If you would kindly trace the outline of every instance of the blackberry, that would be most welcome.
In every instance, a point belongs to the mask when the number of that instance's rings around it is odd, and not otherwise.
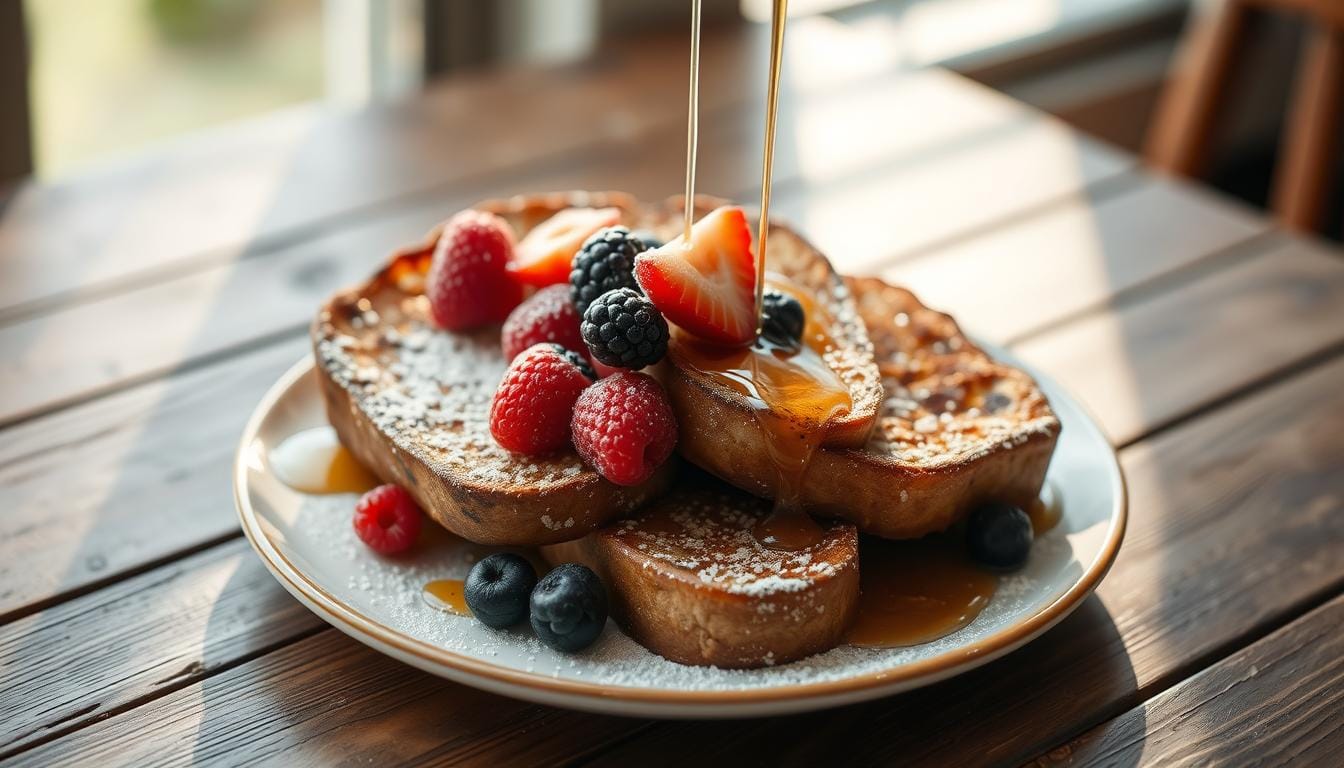
[[[635,257],[647,247],[623,225],[600,229],[586,240],[574,257],[570,274],[571,298],[581,316],[585,313],[589,305],[600,296],[613,289],[624,288],[640,291],[633,273]]]
[[[648,298],[629,288],[619,288],[604,293],[591,303],[584,315],[580,330],[590,352],[595,359],[608,366],[636,370],[658,362],[666,355],[668,340],[668,325],[663,316]]]
[[[765,290],[763,297],[763,320],[762,335],[770,342],[783,347],[796,347],[800,344],[805,324],[805,314],[802,305],[795,297],[777,290]]]

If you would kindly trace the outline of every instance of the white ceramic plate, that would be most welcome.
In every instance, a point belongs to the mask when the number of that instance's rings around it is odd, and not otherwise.
[[[381,559],[356,540],[351,524],[353,495],[307,496],[278,481],[267,462],[268,451],[292,433],[327,423],[311,359],[293,367],[263,399],[245,430],[235,465],[235,494],[243,530],[269,569],[290,593],[333,626],[373,648],[436,675],[493,692],[550,705],[615,714],[660,717],[741,717],[799,712],[867,700],[925,685],[973,669],[1034,639],[1068,615],[1098,585],[1117,554],[1126,519],[1125,489],[1115,454],[1099,429],[1071,396],[1033,370],[1064,426],[1046,481],[1064,510],[1060,524],[1037,540],[1026,569],[1003,579],[990,604],[970,625],[933,643],[901,649],[869,649],[843,646],[799,662],[758,670],[728,670],[683,666],[660,658],[629,639],[612,622],[594,647],[572,657],[546,649],[525,628],[501,633],[430,607],[421,598],[422,585],[435,578],[463,578],[480,549],[438,530],[423,538],[412,559]],[[1014,363],[1010,354],[991,349],[991,354]]]

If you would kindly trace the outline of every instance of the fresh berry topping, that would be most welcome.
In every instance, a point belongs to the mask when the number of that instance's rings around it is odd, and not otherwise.
[[[513,553],[495,553],[480,560],[471,569],[464,584],[464,598],[474,617],[491,628],[501,629],[515,625],[528,618],[530,594],[538,581],[533,567],[525,558]]]
[[[604,293],[619,288],[639,289],[633,274],[634,260],[637,255],[648,248],[623,225],[600,230],[589,238],[574,257],[570,274],[571,296],[578,312],[583,314],[591,303]]]
[[[537,343],[550,342],[557,343],[570,350],[583,352],[587,349],[579,330],[580,318],[571,301],[568,286],[556,285],[542,289],[514,309],[503,325],[501,340],[505,358],[511,360],[524,350]]]
[[[633,233],[634,237],[638,239],[644,246],[644,250],[648,250],[664,246],[664,241],[650,230],[638,230]]]
[[[694,335],[711,342],[732,345],[748,344],[754,339],[756,328],[755,295],[755,263],[751,248],[751,234],[742,210],[735,207],[721,207],[694,224],[689,245],[679,236],[664,246],[639,254],[635,264],[636,278],[644,291],[669,320]]]
[[[585,566],[574,562],[558,566],[539,581],[530,596],[530,622],[538,638],[547,646],[566,653],[577,652],[592,644],[599,636],[605,626],[608,613],[608,603],[605,588],[596,574]]]
[[[974,510],[968,520],[966,533],[968,550],[974,560],[989,567],[1006,570],[1016,570],[1026,562],[1033,542],[1033,529],[1029,516],[1019,507],[1002,503],[991,503]]]
[[[662,315],[649,299],[629,288],[621,288],[606,292],[589,306],[580,327],[582,337],[594,359],[608,366],[636,370],[658,362],[666,355],[668,340],[668,326]]]
[[[415,544],[422,526],[422,513],[415,501],[404,488],[391,484],[385,484],[366,492],[356,504],[353,524],[358,537],[369,547],[380,554],[393,555],[405,552]]]
[[[558,212],[529,231],[518,245],[514,262],[509,269],[519,282],[537,286],[547,286],[568,281],[574,256],[585,241],[599,229],[614,225],[619,221],[620,211],[616,208],[569,208]]]
[[[646,374],[623,371],[601,380],[583,392],[574,407],[572,427],[574,444],[582,458],[597,469],[607,480],[620,485],[635,485],[647,480],[672,453],[677,441],[677,424],[664,390],[658,382]]]
[[[522,299],[522,288],[509,278],[506,269],[514,250],[514,238],[506,221],[490,213],[468,210],[456,215],[446,223],[435,249],[426,285],[432,316],[437,325],[449,330],[461,330],[502,321]]]
[[[595,378],[591,369],[581,356],[556,344],[539,344],[525,350],[514,359],[494,395],[490,412],[490,428],[495,440],[507,450],[528,455],[541,455],[558,450],[568,444],[570,423],[574,405],[580,394]]]
[[[805,316],[803,306],[797,298],[781,291],[771,289],[764,292],[762,314],[762,335],[769,341],[781,347],[796,347],[800,345],[805,325]]]

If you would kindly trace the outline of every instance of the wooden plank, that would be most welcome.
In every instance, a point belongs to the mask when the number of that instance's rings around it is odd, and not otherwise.
[[[162,388],[153,384],[10,429],[0,451],[0,499],[11,514],[0,518],[0,533],[11,543],[9,559],[0,563],[0,618],[162,558],[176,551],[226,536],[235,529],[230,505],[217,503],[217,489],[227,482],[233,439],[262,390],[303,348],[297,339],[284,351],[259,353],[210,365]],[[1085,226],[1072,236],[1070,223],[1036,227],[1030,221],[1007,232],[1002,250],[982,238],[909,265],[915,286],[932,304],[964,288],[969,300],[951,307],[961,316],[992,318],[1002,306],[1006,335],[1042,327],[1074,311],[1080,301],[1104,301],[1103,291],[1130,287],[1164,269],[1167,258],[1178,264],[1190,258],[1156,246],[1115,250],[1115,280],[1085,283],[1079,278],[1078,253],[1090,236]],[[246,282],[268,289],[253,292],[240,285],[221,306],[248,305],[249,323],[261,318],[272,328],[291,321],[296,330],[330,286],[357,278],[382,251],[439,214],[425,209],[422,220],[316,243],[311,252],[248,264],[247,269],[272,269],[265,277]],[[1210,201],[1197,198],[1186,201],[1181,187],[1160,187],[1156,193],[1141,187],[1097,206],[1093,215],[1064,209],[1063,221],[1095,219],[1101,232],[1121,232],[1158,205],[1211,234],[1186,241],[1194,252],[1240,236],[1251,229]],[[1104,421],[1133,424],[1134,411],[1127,401],[1094,402]],[[1208,402],[1200,390],[1185,388],[1166,394],[1168,409],[1187,410]],[[206,289],[194,293],[177,283],[163,293],[188,305],[212,302]],[[1257,360],[1234,360],[1227,379],[1267,374]],[[172,524],[162,528],[140,514],[144,498],[153,500]],[[1266,306],[1245,320],[1273,325],[1276,306]],[[998,257],[1024,260],[1031,268],[1020,270],[993,266]],[[1020,306],[988,303],[984,286],[993,286],[990,296],[1015,296]],[[920,265],[940,263],[945,256],[950,266],[943,276]],[[129,301],[119,310],[137,316],[146,302]],[[178,420],[191,420],[198,438],[184,437]],[[1066,375],[1070,360],[1040,358]],[[1179,386],[1175,381],[1147,382],[1154,392]],[[971,326],[998,339],[987,321]],[[1107,371],[1124,364],[1124,359],[1096,364]],[[947,279],[958,288],[938,290],[937,279]],[[145,334],[161,332],[155,324],[145,323]],[[1069,347],[1087,349],[1087,338]],[[295,288],[317,280],[319,288]]]
[[[1124,452],[1122,457],[1131,493],[1129,533],[1116,565],[1099,590],[1076,614],[1033,644],[979,670],[924,690],[869,704],[791,718],[713,723],[662,723],[600,757],[599,765],[625,765],[651,754],[670,764],[687,764],[693,758],[728,764],[812,764],[829,759],[837,742],[847,745],[846,759],[856,764],[968,765],[1017,764],[1169,687],[1242,642],[1344,586],[1344,437],[1336,427],[1344,417],[1344,358]],[[826,739],[798,738],[809,733],[826,733]]]
[[[1267,221],[1188,184],[1142,175],[1134,186],[1097,201],[1082,193],[1060,207],[898,264],[882,272],[886,279],[909,287],[928,305],[950,313],[969,331],[981,338],[1005,344],[1045,325],[1100,306],[1135,287],[1215,255],[1266,230]]]
[[[16,195],[0,221],[0,309],[25,308],[68,292],[205,255],[222,260],[269,248],[359,212],[415,193],[635,135],[650,126],[684,121],[684,100],[650,97],[657,93],[684,92],[685,74],[668,62],[684,60],[685,36],[668,35],[610,48],[584,66],[534,68],[465,76],[431,87],[420,99],[350,113],[308,106],[177,143],[108,168],[49,184],[29,184]],[[764,61],[756,44],[734,32],[707,35],[701,57],[708,71],[759,72]],[[708,113],[746,98],[734,79],[707,77],[701,97]]]
[[[1249,764],[1296,765],[1335,765],[1344,746],[1344,720],[1337,715],[1344,710],[1344,597],[1339,597],[1203,672],[1088,733],[1039,757],[1033,765],[1165,765],[1188,764],[1227,765]]]
[[[470,187],[498,173],[631,139],[653,128],[684,125],[684,103],[685,82],[686,38],[680,31],[604,46],[595,58],[576,64],[465,75],[435,85],[412,101],[350,113],[307,106],[159,147],[152,152],[67,180],[24,187],[0,217],[0,319],[24,316],[94,287],[98,293],[174,271],[191,261],[221,262],[268,252],[356,217],[366,217],[428,191]],[[787,67],[780,111],[785,123],[800,101],[890,79],[896,73],[889,55],[855,56],[857,47],[873,48],[872,36],[803,20],[790,30],[790,50],[808,54],[807,66]],[[707,32],[702,48],[702,116],[710,128],[725,114],[760,114],[760,91],[745,84],[763,83],[768,45],[759,27]],[[950,74],[934,75],[989,110],[1023,116],[1029,111],[1000,95]],[[886,135],[919,134],[931,113]]]
[[[683,169],[680,127],[634,141],[609,144],[591,155],[569,157],[557,167],[531,170],[516,178],[497,177],[469,191],[428,198],[383,217],[338,229],[272,253],[268,258],[227,263],[0,327],[0,353],[14,363],[0,371],[0,423],[21,419],[139,379],[155,376],[200,357],[220,354],[254,338],[298,329],[333,288],[359,278],[393,248],[414,240],[435,221],[482,196],[512,194],[519,189],[598,188],[622,187],[655,199],[662,198]],[[936,240],[961,227],[983,223],[991,213],[1033,206],[1059,193],[1124,170],[1129,162],[1095,144],[1077,143],[1065,129],[1049,121],[1008,119],[992,108],[981,112],[981,124],[1013,126],[1006,134],[958,147],[937,164],[903,165],[903,161],[945,140],[948,132],[960,139],[954,114],[932,121],[950,131],[921,129],[906,137],[868,144],[868,166],[879,170],[858,173],[864,188],[876,198],[920,186],[936,167],[943,167],[936,205],[924,205],[925,218],[907,224],[899,247]],[[703,141],[702,190],[713,192],[741,190],[757,176],[758,160],[743,148],[758,140],[747,119],[717,125]],[[1060,169],[1059,174],[1037,173],[1041,186],[1024,182],[1007,195],[999,188],[975,183],[986,170],[1007,172],[1020,165],[1049,166],[1061,156],[1082,152],[1081,169]],[[818,121],[842,114],[852,116],[867,100],[841,96],[821,101],[807,119]],[[946,89],[915,84],[901,93],[924,96],[933,110],[949,101]],[[813,194],[806,188],[780,192],[782,208]],[[822,239],[844,269],[854,261],[842,246]],[[822,150],[822,160],[842,155],[858,166],[853,149],[842,141],[834,153]],[[786,173],[803,161],[780,159]],[[878,103],[870,109],[874,120],[886,109]]]
[[[1182,288],[1152,295],[1112,310],[1101,312],[1027,340],[1015,348],[1023,357],[1051,373],[1089,405],[1113,440],[1122,445],[1188,412],[1193,404],[1214,402],[1302,360],[1344,343],[1344,265],[1336,255],[1298,240],[1289,242],[1202,278]]]
[[[381,764],[424,759],[550,763],[575,761],[614,744],[599,762],[620,765],[646,761],[651,754],[668,763],[698,760],[807,763],[825,759],[837,742],[847,743],[854,761],[948,765],[1022,761],[1155,694],[1253,634],[1344,586],[1344,478],[1338,467],[1344,436],[1334,425],[1344,418],[1344,395],[1338,387],[1344,359],[1337,360],[1124,452],[1123,459],[1131,490],[1131,531],[1118,562],[1100,591],[1075,616],[1030,646],[988,667],[920,692],[843,710],[779,719],[709,723],[646,723],[518,704],[439,681],[362,648],[330,631],[226,670],[148,704],[88,726],[21,755],[18,764],[97,762],[112,755],[135,764],[217,756],[249,761],[283,753],[288,764],[319,764],[341,755],[373,757]],[[129,676],[148,659],[136,656],[105,669],[106,676]],[[192,636],[201,630],[188,622],[179,631]],[[826,733],[827,739],[798,738],[800,733]],[[59,671],[46,669],[43,676],[59,680]]]
[[[3,682],[7,714],[0,722],[0,756],[16,751],[189,684],[247,658],[327,625],[283,592],[244,540],[236,539],[230,543],[181,560],[0,628],[0,657],[6,660]],[[29,706],[11,706],[21,701]]]
[[[1133,160],[1050,121],[1030,121],[1007,124],[966,144],[953,144],[941,152],[928,152],[895,173],[812,183],[805,173],[806,193],[798,196],[780,195],[778,215],[792,220],[846,272],[869,271],[895,258],[974,232],[1031,215],[1039,207],[1062,200],[1092,184],[1117,175],[1132,167]]]
[[[308,352],[307,340],[297,338],[230,361],[135,389],[8,430],[0,444],[0,520],[0,622],[70,591],[83,589],[210,541],[237,535],[237,523],[230,494],[233,451],[252,408],[283,371]]]
[[[310,765],[487,762],[524,765],[549,764],[557,750],[578,757],[629,730],[632,720],[596,716],[526,704],[443,681],[374,652],[335,631],[326,631],[115,717],[97,723],[11,759],[12,765],[174,765],[183,762],[250,764],[271,761],[290,766]],[[130,739],[120,729],[133,722],[138,730]]]

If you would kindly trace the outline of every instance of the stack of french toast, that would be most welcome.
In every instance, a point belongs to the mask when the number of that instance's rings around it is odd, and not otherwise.
[[[758,293],[750,223],[740,210],[705,197],[694,200],[695,228],[686,231],[682,198],[651,206],[618,193],[563,193],[486,202],[474,207],[470,226],[446,222],[419,244],[400,251],[368,281],[332,296],[321,308],[311,332],[330,421],[346,447],[384,482],[401,485],[432,520],[469,541],[537,551],[550,563],[581,563],[601,578],[615,618],[628,635],[659,655],[684,664],[752,668],[797,660],[841,643],[860,599],[860,538],[911,539],[948,530],[988,503],[1025,508],[1039,496],[1061,426],[1045,397],[1027,373],[989,358],[948,316],[925,307],[908,291],[871,277],[842,277],[819,251],[788,227],[770,223],[765,289]]]

